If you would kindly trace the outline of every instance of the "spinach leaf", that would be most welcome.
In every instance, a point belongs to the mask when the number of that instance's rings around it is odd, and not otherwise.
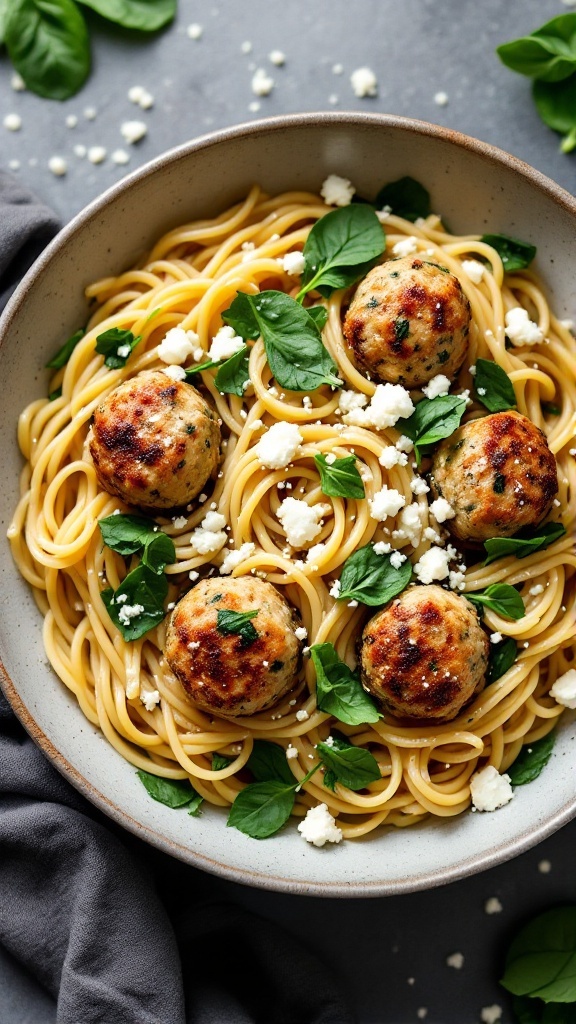
[[[483,564],[487,565],[498,558],[513,554],[518,558],[524,558],[537,551],[543,550],[566,534],[566,530],[563,524],[549,522],[537,528],[532,532],[530,537],[490,538],[483,543],[488,556]]]
[[[448,437],[458,428],[466,408],[466,399],[451,395],[437,397],[433,399],[423,399],[418,403],[414,412],[409,418],[402,418],[398,420],[396,426],[399,431],[407,436],[414,442],[417,466],[421,464],[422,456],[428,453],[433,445],[439,441]]]
[[[518,239],[509,236],[497,234],[485,234],[481,237],[481,241],[491,246],[500,255],[505,273],[527,268],[536,255],[536,246]]]
[[[75,94],[84,83],[90,71],[91,60],[88,33],[84,19],[73,0],[11,0],[6,6],[4,36],[10,59],[29,89],[39,95],[53,99],[64,100]]]
[[[215,378],[215,385],[219,391],[228,394],[234,394],[240,397],[244,395],[245,387],[250,381],[248,369],[250,352],[249,348],[245,346],[228,359],[221,363]]]
[[[322,761],[333,777],[344,786],[354,791],[362,790],[371,782],[381,779],[381,774],[377,761],[368,750],[353,745],[332,736],[332,743],[321,742],[317,743],[317,751]]]
[[[279,744],[264,740],[255,740],[252,752],[248,760],[247,765],[257,782],[265,782],[273,780],[280,781],[288,785],[294,784],[295,780],[287,762],[285,751]]]
[[[318,305],[306,307],[307,314],[312,317],[319,331],[321,332],[325,326],[328,318],[328,311],[324,306]]]
[[[69,338],[51,360],[45,364],[47,368],[60,369],[67,363],[72,353],[84,335],[84,329],[80,329]]]
[[[536,81],[533,85],[533,98],[540,117],[546,125],[563,136],[560,148],[563,153],[571,153],[576,146],[576,75],[572,77],[561,82],[548,82]]]
[[[137,775],[151,797],[164,805],[174,809],[194,804],[196,809],[202,801],[202,798],[193,788],[188,780],[177,780],[164,778],[147,772],[143,770],[138,770]]]
[[[494,682],[507,672],[516,661],[517,653],[517,645],[515,640],[511,637],[504,637],[501,642],[496,645],[491,645],[487,675],[487,683]]]
[[[339,599],[353,599],[369,606],[382,606],[406,588],[412,577],[412,566],[408,558],[396,569],[391,563],[391,554],[377,554],[371,543],[354,552],[345,562],[341,573]]]
[[[576,905],[566,905],[549,910],[533,918],[515,937],[507,954],[504,975],[500,982],[507,990],[518,996],[525,996],[553,1003],[576,1003]]]
[[[317,705],[319,709],[332,715],[346,724],[355,725],[379,721],[382,716],[377,710],[371,699],[362,687],[358,675],[352,672],[345,663],[340,660],[334,647],[329,642],[311,646],[310,652],[316,672]]]
[[[124,367],[131,353],[141,340],[142,336],[134,336],[131,331],[117,328],[112,328],[97,336],[95,349],[97,353],[105,355],[105,365],[113,370]]]
[[[337,459],[331,463],[327,462],[325,454],[318,454],[313,457],[320,474],[322,492],[328,496],[352,498],[358,499],[365,497],[365,489],[359,472],[356,466],[356,456],[351,456]]]
[[[142,563],[156,573],[161,573],[167,564],[172,564],[176,557],[173,540],[160,530],[153,521],[137,515],[114,514],[98,522],[104,542],[108,547],[126,557],[143,550]]]
[[[236,612],[231,610],[219,609],[217,613],[217,630],[223,635],[239,635],[241,639],[241,646],[245,648],[257,640],[259,635],[250,620],[258,615],[258,610],[253,610],[246,612]]]
[[[547,82],[557,82],[570,76],[576,71],[576,13],[567,13],[553,19],[531,34],[501,45],[495,51],[505,65],[518,73]]]
[[[512,383],[506,372],[497,363],[490,360],[479,358],[476,362],[476,373],[474,379],[475,396],[491,413],[505,411],[516,407],[516,398]]]
[[[165,574],[157,574],[141,564],[127,575],[115,592],[110,587],[101,592],[101,597],[112,621],[120,631],[125,641],[136,640],[155,627],[165,617],[164,604],[168,591],[168,583]]]
[[[196,364],[190,367],[185,368],[186,379],[189,383],[188,379],[203,371],[219,366],[223,365],[221,361],[206,360],[205,362]]]
[[[48,395],[48,400],[51,402],[62,396],[62,385],[52,391]]]
[[[392,213],[414,223],[418,218],[426,218],[431,212],[430,194],[419,182],[409,176],[405,176],[384,186],[379,192],[374,201],[374,205],[378,210],[389,206]]]
[[[149,32],[155,31],[167,25],[175,16],[177,5],[177,0],[136,0],[77,0],[77,2],[94,10],[104,18],[125,28]]]
[[[161,531],[157,531],[146,543],[142,555],[142,564],[146,566],[152,571],[157,574],[163,573],[166,565],[174,563],[176,558],[175,546],[171,538]]]
[[[548,762],[552,753],[556,737],[555,730],[538,740],[524,746],[516,759],[506,771],[513,785],[521,785],[529,783],[538,777]]]
[[[218,753],[214,752],[211,759],[211,766],[212,770],[217,771],[221,770],[229,766],[232,761],[228,758]]]
[[[268,361],[273,375],[281,386],[294,391],[312,391],[326,383],[339,388],[342,384],[337,375],[337,369],[329,353],[322,343],[320,333],[314,320],[304,308],[287,294],[269,289],[254,296],[239,292],[229,308],[221,315],[224,322],[230,324],[238,334],[246,340],[262,337]]]
[[[258,839],[265,838],[275,833],[285,824],[292,812],[295,800],[295,783],[289,785],[282,781],[270,780],[248,785],[237,795],[230,810],[227,825],[236,828],[250,837]]]
[[[304,246],[305,267],[302,278],[302,287],[298,296],[299,301],[308,291],[317,290],[327,298],[335,289],[347,287],[365,275],[385,249],[385,234],[372,206],[352,204],[328,213],[314,224]]]
[[[503,583],[491,584],[485,591],[465,594],[466,598],[473,603],[486,606],[501,616],[513,620],[518,620],[525,616],[525,608],[521,595],[513,586]]]

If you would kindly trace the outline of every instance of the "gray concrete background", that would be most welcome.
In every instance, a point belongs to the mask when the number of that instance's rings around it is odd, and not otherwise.
[[[127,172],[170,147],[214,129],[268,115],[323,109],[381,111],[436,122],[497,145],[530,163],[573,193],[576,188],[576,157],[559,154],[559,137],[541,124],[532,105],[529,82],[505,69],[493,53],[499,43],[530,32],[548,19],[570,8],[559,0],[338,0],[221,0],[211,4],[180,0],[178,20],[152,41],[111,30],[97,16],[89,17],[93,46],[94,72],[79,96],[60,105],[10,88],[11,68],[0,50],[0,167],[16,175],[56,209],[64,221]],[[252,890],[206,877],[206,887],[283,924],[330,965],[344,985],[361,1024],[476,1024],[484,1006],[501,1004],[503,1024],[513,1021],[505,993],[498,985],[505,949],[514,930],[531,915],[556,903],[575,900],[573,857],[576,823],[513,862],[442,889],[389,899],[339,901],[306,899]],[[55,1020],[53,1004],[4,954],[0,959],[0,1024],[44,1024]],[[371,66],[379,81],[378,97],[355,98],[348,76],[360,66]],[[122,121],[143,120],[149,134],[135,146],[126,146],[119,131]],[[276,80],[271,95],[259,99],[251,91],[252,74],[261,66]],[[141,84],[154,95],[154,107],[144,112],[128,101],[127,90]],[[107,159],[97,166],[73,153],[75,145],[106,147]],[[55,154],[67,160],[68,174],[56,179],[47,166]],[[22,116],[22,130],[10,133],[1,124],[9,112]],[[109,156],[117,148],[128,150],[131,160],[125,168],[114,165]],[[487,915],[483,905],[492,895],[501,899],[502,913]],[[457,950],[465,955],[462,970],[447,967],[446,958]],[[267,57],[275,48],[287,55],[284,67],[275,67]],[[204,28],[200,40],[190,39],[185,29],[193,22]],[[440,107],[433,97],[440,91],[447,93],[448,103]],[[75,129],[65,126],[68,114],[79,118]],[[548,874],[538,869],[543,859],[551,862]],[[244,41],[253,44],[250,54],[241,52]],[[95,119],[85,117],[87,107],[96,109]],[[426,1018],[418,1017],[419,1008],[427,1008]]]

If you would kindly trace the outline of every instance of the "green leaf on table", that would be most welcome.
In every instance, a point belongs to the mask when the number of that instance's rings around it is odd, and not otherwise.
[[[221,392],[228,394],[234,394],[240,397],[244,395],[246,386],[250,381],[248,369],[249,363],[250,349],[246,346],[221,363],[215,378],[215,386]]]
[[[52,359],[45,364],[47,368],[60,369],[67,363],[72,353],[84,335],[84,329],[80,329],[73,334],[64,344]]]
[[[498,254],[502,261],[504,271],[509,273],[518,270],[527,268],[533,260],[536,254],[536,246],[513,237],[499,234],[485,234],[481,236],[481,241],[491,246]]]
[[[476,373],[474,377],[474,386],[475,396],[489,411],[494,413],[516,408],[516,398],[512,383],[506,372],[494,361],[478,358],[476,362]]]
[[[8,0],[0,0],[0,45],[4,44],[5,29],[8,6]]]
[[[556,731],[552,731],[540,739],[523,746],[517,758],[507,770],[512,785],[521,785],[529,783],[538,777],[550,759],[556,738]]]
[[[365,497],[365,491],[361,476],[356,466],[356,456],[350,456],[336,459],[329,463],[326,456],[322,454],[318,454],[313,457],[319,471],[322,491],[328,496],[360,499]]]
[[[125,28],[148,32],[156,31],[171,22],[176,14],[177,0],[77,0],[77,2],[92,9],[106,19]]]
[[[110,587],[101,592],[101,597],[112,621],[120,631],[125,641],[132,641],[139,638],[159,624],[165,616],[164,604],[168,591],[168,583],[165,575],[155,573],[142,563],[128,574],[115,592]]]
[[[558,82],[548,82],[536,81],[533,85],[533,98],[540,117],[546,125],[563,136],[560,148],[562,152],[567,153],[572,152],[576,146],[576,75],[564,81]]]
[[[305,265],[298,300],[311,290],[318,291],[327,298],[334,290],[347,287],[363,277],[385,251],[385,234],[372,206],[351,204],[326,214],[316,222],[310,231],[303,250]]]
[[[66,99],[78,92],[89,75],[91,63],[88,33],[84,19],[73,0],[11,0],[5,7],[4,40],[15,69],[22,77],[28,89],[43,97],[60,100]]]
[[[355,746],[338,737],[332,736],[331,743],[321,742],[317,743],[317,752],[323,763],[330,773],[329,783],[333,778],[348,789],[355,791],[365,788],[368,784],[381,778],[381,773],[377,762],[373,755],[367,749]],[[327,788],[334,788],[329,784]]]
[[[174,809],[195,804],[203,799],[196,792],[187,779],[177,780],[164,778],[139,769],[137,775],[151,797],[164,805]]]
[[[504,637],[501,642],[495,645],[491,644],[486,678],[488,684],[493,683],[507,672],[516,661],[517,653],[517,645],[515,640],[511,637]]]
[[[283,782],[290,785],[295,782],[294,777],[288,765],[284,748],[278,744],[264,740],[255,740],[247,765],[257,782],[264,782],[274,780]]]
[[[371,543],[354,552],[344,563],[340,579],[339,600],[356,600],[368,606],[379,606],[385,604],[405,589],[412,577],[412,566],[410,560],[406,558],[397,569],[391,563],[392,553],[378,554]]]
[[[554,908],[538,915],[522,928],[511,943],[506,959],[504,977],[500,980],[503,987],[517,996],[527,996],[549,1003],[576,1004],[576,906],[568,905]]]
[[[557,82],[570,76],[576,71],[576,13],[566,13],[551,20],[529,35],[498,46],[496,52],[504,64],[512,70],[523,75],[547,82]]]
[[[416,406],[414,413],[408,418],[402,418],[397,421],[396,428],[403,434],[409,437],[414,443],[417,464],[419,467],[423,455],[428,454],[434,444],[450,436],[459,426],[466,407],[466,399],[452,395],[438,396],[433,399],[422,399]]]
[[[236,796],[226,823],[253,838],[262,839],[274,834],[283,826],[290,816],[294,806],[296,784],[293,779],[290,785],[281,781],[272,780],[248,785]]]
[[[117,328],[112,328],[97,336],[95,351],[105,356],[105,364],[108,368],[117,369],[124,367],[131,353],[141,340],[142,336],[134,336],[131,331]]]
[[[486,590],[473,593],[466,593],[466,598],[475,604],[487,607],[503,617],[513,620],[518,620],[525,616],[525,609],[523,600],[520,594],[513,586],[503,583],[498,583],[488,586]]]
[[[518,536],[510,538],[490,538],[484,542],[487,557],[484,564],[487,565],[499,558],[514,555],[518,558],[527,557],[535,552],[545,549],[566,534],[566,530],[562,523],[553,523],[549,522],[536,528],[529,537]]]
[[[363,689],[358,675],[350,670],[346,664],[342,662],[332,644],[323,643],[311,646],[310,651],[316,674],[317,705],[319,709],[332,715],[345,724],[356,725],[378,721],[382,717],[369,696]]]
[[[388,206],[393,214],[413,222],[420,218],[427,218],[431,211],[430,193],[419,182],[409,176],[405,176],[384,186],[379,192],[374,201],[374,205],[378,210]]]
[[[258,639],[259,634],[250,620],[254,618],[258,615],[258,609],[245,612],[240,612],[224,609],[219,609],[217,613],[217,630],[223,635],[238,635],[241,640],[241,645],[243,648],[248,646]]]

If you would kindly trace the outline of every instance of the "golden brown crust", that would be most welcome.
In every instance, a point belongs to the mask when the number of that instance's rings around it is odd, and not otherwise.
[[[446,721],[453,719],[483,686],[488,660],[489,643],[472,605],[462,597],[435,585],[409,587],[400,597],[370,619],[363,631],[360,647],[360,667],[363,686],[392,714],[401,717]]]
[[[442,496],[450,503],[457,515],[445,524],[455,536],[465,541],[483,541],[492,537],[509,537],[525,527],[538,525],[549,512],[558,489],[556,460],[549,448],[545,435],[526,417],[514,411],[493,414],[467,423],[439,445],[434,455],[431,477],[432,489],[436,497]]]
[[[421,387],[438,374],[446,374],[451,380],[461,367],[466,353],[470,319],[470,306],[457,278],[444,268],[420,257],[409,256],[386,262],[373,268],[359,285],[344,320],[344,334],[359,364],[367,370],[373,380],[398,384],[411,388]]]

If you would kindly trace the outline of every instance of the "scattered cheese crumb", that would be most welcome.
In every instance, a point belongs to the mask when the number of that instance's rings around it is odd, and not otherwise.
[[[251,542],[244,542],[238,550],[232,550],[227,553],[221,565],[219,570],[222,575],[231,573],[234,569],[244,561],[252,556],[255,550],[255,544]]]
[[[510,778],[507,774],[500,774],[494,766],[488,764],[486,767],[472,776],[470,782],[470,788],[473,806],[480,811],[493,811],[507,804],[514,796]]]
[[[169,365],[161,368],[162,372],[163,372],[174,381],[182,381],[186,379],[186,371],[182,366],[178,365]]]
[[[258,68],[253,75],[251,86],[252,92],[256,95],[261,97],[268,96],[274,87],[274,79],[268,74],[266,70],[262,68]]]
[[[454,509],[446,499],[441,497],[432,502],[428,508],[439,524],[455,517],[456,513]]]
[[[570,669],[558,678],[550,689],[550,695],[555,699],[557,703],[571,709],[576,709],[576,669]]]
[[[397,257],[406,257],[416,252],[418,248],[417,240],[415,236],[410,236],[394,244],[392,250],[392,254]]]
[[[449,570],[450,552],[441,548],[433,545],[429,550],[424,553],[414,567],[414,571],[420,582],[426,584],[432,583],[433,581],[446,579],[449,575]]]
[[[301,722],[308,720],[310,716],[306,709],[301,709],[296,712],[296,719]]]
[[[186,516],[179,516],[172,519],[173,524],[176,529],[182,529],[187,526],[188,520]]]
[[[340,595],[341,585],[340,580],[335,580],[332,584],[329,590],[329,594],[335,599],[338,599]]]
[[[547,874],[551,872],[552,866],[550,861],[546,859],[542,859],[538,864],[538,871],[543,874]]]
[[[543,593],[545,588],[542,584],[536,584],[529,589],[529,594],[532,596],[537,596]]]
[[[529,319],[527,311],[522,307],[514,307],[506,313],[505,319],[506,329],[506,334],[510,341],[517,347],[534,345],[542,342],[544,334],[541,328],[535,323]]]
[[[417,496],[423,495],[429,492],[430,488],[426,482],[423,478],[419,476],[415,476],[410,483],[410,488],[413,494]]]
[[[456,952],[447,957],[446,961],[447,965],[455,969],[459,970],[463,967],[464,961],[464,955],[460,952]]]
[[[289,746],[286,750],[286,758],[289,760],[298,758],[298,751],[296,747]]]
[[[361,396],[364,401],[357,397],[353,405],[347,411],[342,411],[342,419],[347,425],[374,427],[380,431],[395,425],[399,418],[408,418],[415,410],[409,393],[403,386],[387,383],[378,385],[369,405],[365,408],[366,395]],[[344,394],[340,400],[340,408],[343,410],[342,402]]]
[[[434,96],[434,102],[439,106],[446,106],[448,103],[448,95],[442,91],[438,91]]]
[[[78,117],[72,114],[65,117],[65,123],[68,128],[75,128],[78,123]]]
[[[111,157],[112,162],[117,165],[125,165],[129,162],[130,158],[129,154],[125,150],[121,149],[117,149],[112,152]]]
[[[282,66],[286,63],[286,58],[285,54],[281,51],[276,49],[271,51],[268,58],[273,65],[278,66]]]
[[[167,364],[178,364],[182,365],[193,353],[198,341],[198,337],[193,331],[186,331],[180,327],[174,327],[169,330],[159,345],[157,351],[157,355],[160,360]]]
[[[377,95],[378,87],[377,79],[375,73],[368,67],[361,67],[354,70],[350,76],[350,80],[354,94],[357,98],[372,97]]]
[[[137,603],[133,605],[128,605],[127,603],[123,603],[118,614],[118,618],[122,625],[129,626],[132,619],[137,618],[145,611],[145,607],[142,605]]]
[[[280,504],[276,514],[284,529],[288,542],[292,547],[299,548],[305,543],[313,541],[321,531],[320,520],[324,512],[324,506],[319,504],[309,506],[306,501],[289,497]]]
[[[498,897],[490,897],[486,902],[484,907],[486,914],[491,915],[497,914],[502,912],[503,908],[501,903]]]
[[[413,547],[417,547],[420,542],[423,524],[423,518],[425,514],[425,509],[420,506],[418,502],[414,502],[402,508],[399,518],[399,530],[394,532],[400,540],[406,539],[411,543]]]
[[[106,149],[101,146],[93,146],[88,149],[87,154],[88,160],[93,164],[98,164],[102,163],[106,159],[107,153]]]
[[[396,447],[400,452],[409,453],[413,452],[414,446],[414,442],[410,438],[405,435],[401,435],[399,439],[396,442]]]
[[[502,633],[500,632],[495,632],[491,634],[490,635],[490,642],[493,644],[497,644],[501,642],[503,638]]]
[[[208,356],[210,360],[217,361],[228,359],[245,346],[244,340],[238,335],[230,325],[224,325],[219,330],[212,340]]]
[[[320,194],[327,205],[341,207],[349,205],[356,190],[349,180],[336,174],[330,174],[323,183],[320,190]]]
[[[16,113],[10,113],[5,116],[3,120],[3,124],[6,129],[10,131],[19,131],[22,126],[22,120],[20,116]]]
[[[398,490],[392,489],[384,485],[381,490],[375,493],[374,497],[368,500],[370,511],[370,517],[379,521],[384,521],[387,517],[397,515],[398,511],[405,505],[406,499]]]
[[[73,148],[74,154],[79,158],[84,158],[87,153],[87,147],[82,144],[76,144]]]
[[[189,38],[194,40],[198,40],[202,37],[203,33],[203,28],[200,24],[196,23],[192,23],[187,26],[186,32]]]
[[[383,448],[378,461],[384,468],[389,469],[393,468],[395,465],[406,466],[408,461],[407,454],[400,452],[394,445]]]
[[[296,424],[283,421],[279,421],[272,426],[260,439],[255,447],[255,451],[261,464],[271,469],[278,469],[286,467],[291,462],[301,446],[303,438]]]
[[[297,639],[301,641],[307,638],[307,631],[306,627],[301,626],[296,628],[294,632]]]
[[[305,264],[305,259],[302,252],[298,251],[293,251],[285,254],[281,261],[283,269],[289,276],[301,276],[304,270]]]
[[[160,694],[158,690],[155,690],[141,694],[140,700],[144,705],[147,711],[152,712],[156,706],[160,701]]]
[[[120,131],[126,143],[131,144],[135,144],[146,136],[148,130],[146,124],[140,121],[126,121],[121,124]]]
[[[66,160],[59,156],[52,156],[48,163],[49,170],[56,176],[61,177],[66,175],[68,168]]]
[[[227,535],[224,529],[227,524],[224,516],[216,511],[209,511],[200,525],[192,532],[190,542],[193,548],[200,554],[206,554],[220,550],[227,541]]]
[[[95,120],[97,115],[97,111],[95,107],[90,106],[85,108],[83,113],[85,118],[90,121]]]
[[[142,109],[150,109],[154,104],[154,97],[142,86],[137,85],[130,88],[128,92],[128,99],[133,103],[137,105]]]
[[[10,84],[12,89],[17,92],[26,91],[26,86],[22,76],[16,72],[11,75]]]
[[[429,399],[433,399],[440,396],[444,396],[448,395],[450,388],[450,382],[449,378],[442,374],[438,374],[430,380],[428,384],[422,388],[424,395]]]
[[[323,847],[326,842],[339,843],[342,838],[342,831],[336,824],[334,817],[329,813],[327,804],[323,803],[309,809],[304,819],[298,826],[298,830],[306,841],[317,847]]]
[[[462,268],[464,272],[474,284],[479,284],[484,275],[485,269],[484,265],[477,260],[464,260],[462,263]]]
[[[498,1024],[496,1023],[502,1019],[502,1007],[497,1004],[493,1004],[490,1006],[486,1006],[481,1010],[480,1017],[483,1024]]]

